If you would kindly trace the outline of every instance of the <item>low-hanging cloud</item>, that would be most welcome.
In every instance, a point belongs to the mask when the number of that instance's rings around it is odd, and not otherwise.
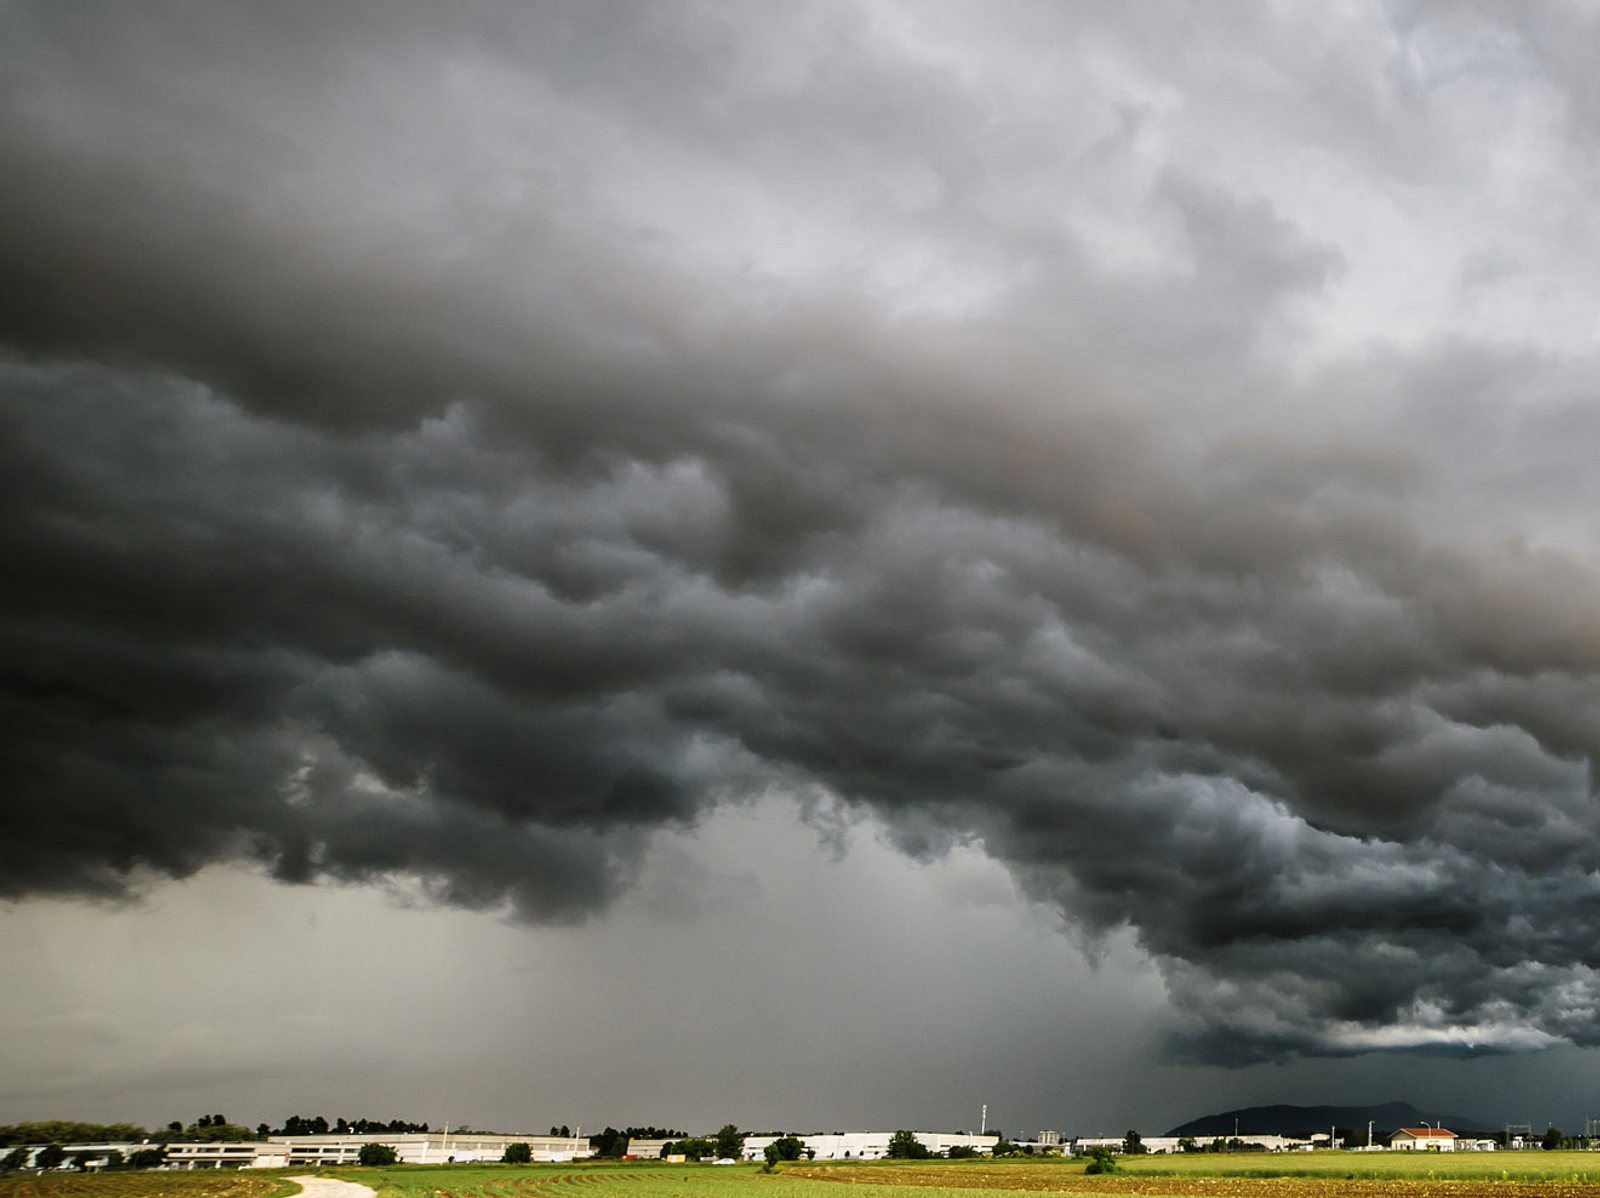
[[[1223,1061],[1407,1047],[1469,1052],[1600,1041],[1592,912],[1600,908],[1593,782],[1600,675],[1600,574],[1573,506],[1588,496],[1586,356],[1445,332],[1345,347],[1340,319],[1307,315],[1367,277],[1361,231],[1311,221],[1155,134],[1171,96],[1074,77],[1037,96],[1015,77],[991,94],[874,11],[807,6],[759,30],[716,8],[479,8],[470,22],[403,10],[285,9],[269,30],[248,8],[102,10],[87,20],[20,4],[7,14],[14,97],[1,118],[0,487],[5,488],[0,893],[125,896],[151,874],[182,877],[215,860],[259,859],[286,881],[417,879],[438,901],[570,921],[605,908],[656,831],[760,793],[818,787],[877,814],[911,853],[972,839],[1091,934],[1131,925],[1191,1023],[1181,1050]],[[1367,91],[1343,77],[1300,147],[1383,187],[1453,187],[1460,165],[1427,140],[1436,95],[1376,70]],[[1024,9],[966,50],[978,79],[1043,36],[1102,42],[1133,78],[1170,46],[1138,27],[1027,28],[1042,15]],[[1233,112],[1225,64],[1175,79],[1197,121]],[[1220,27],[1201,40],[1217,56],[1247,53]],[[1259,111],[1254,136],[1282,139],[1281,114]],[[952,36],[961,15],[941,10],[921,34]],[[1412,137],[1437,163],[1393,156]]]

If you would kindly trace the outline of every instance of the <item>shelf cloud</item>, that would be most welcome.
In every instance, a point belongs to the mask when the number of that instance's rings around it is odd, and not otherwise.
[[[1226,1064],[1401,1048],[1475,1053],[1600,1042],[1600,852],[1592,776],[1600,703],[1600,581],[1594,540],[1593,91],[1566,51],[1595,32],[1561,8],[1270,15],[1202,4],[1156,26],[1154,10],[808,4],[755,14],[721,6],[14,6],[0,20],[8,102],[0,107],[0,549],[8,565],[0,592],[0,895],[121,897],[219,861],[258,861],[287,883],[413,881],[434,901],[545,922],[594,918],[625,888],[653,833],[760,796],[822,794],[878,817],[911,855],[977,844],[1089,939],[1127,927],[1160,967],[1184,1022],[1178,1055]]]

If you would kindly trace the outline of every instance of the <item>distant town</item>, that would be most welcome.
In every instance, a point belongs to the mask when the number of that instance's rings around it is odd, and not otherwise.
[[[262,1123],[253,1130],[215,1114],[153,1132],[134,1125],[46,1121],[0,1126],[0,1170],[63,1171],[313,1168],[359,1164],[531,1163],[605,1159],[729,1164],[747,1161],[858,1160],[1026,1156],[1087,1156],[1222,1152],[1313,1152],[1330,1150],[1409,1152],[1491,1152],[1600,1146],[1600,1127],[1586,1126],[1582,1136],[1569,1136],[1553,1126],[1536,1135],[1530,1125],[1512,1125],[1495,1134],[1461,1134],[1442,1125],[1340,1128],[1303,1136],[1245,1130],[1207,1138],[1190,1134],[1145,1136],[1132,1129],[1115,1136],[1070,1135],[1050,1128],[1012,1137],[986,1127],[977,1132],[901,1129],[893,1131],[747,1132],[730,1123],[715,1132],[693,1135],[665,1127],[608,1128],[585,1136],[581,1127],[553,1126],[546,1132],[491,1133],[460,1126],[433,1130],[425,1123],[292,1116],[276,1129]]]

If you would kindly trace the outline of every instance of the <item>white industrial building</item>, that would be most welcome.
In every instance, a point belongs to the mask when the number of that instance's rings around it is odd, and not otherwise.
[[[400,1163],[419,1164],[494,1162],[501,1160],[508,1145],[528,1143],[533,1161],[560,1162],[592,1156],[587,1138],[526,1134],[517,1135],[435,1132],[419,1133],[331,1134],[270,1137],[264,1141],[189,1143],[175,1143],[167,1146],[167,1166],[178,1169],[316,1167],[357,1163],[363,1145],[382,1144],[394,1148]]]
[[[652,1139],[630,1139],[625,1150],[625,1158],[634,1158],[644,1160],[657,1160],[661,1159],[666,1144],[673,1142],[680,1137],[674,1137],[669,1139],[664,1138]]]
[[[172,1143],[166,1149],[167,1167],[185,1170],[225,1168],[277,1168],[289,1165],[288,1148],[280,1142],[243,1142],[216,1141],[195,1143]]]
[[[125,1160],[138,1152],[161,1146],[146,1142],[103,1142],[62,1144],[68,1164],[81,1157],[86,1171],[95,1171],[107,1167],[113,1159],[113,1153],[119,1154]],[[24,1159],[23,1168],[35,1168],[37,1154],[45,1149],[47,1144],[24,1145],[27,1154]],[[8,1147],[0,1150],[0,1157],[13,1150]]]
[[[857,1132],[853,1133],[814,1133],[795,1136],[820,1160],[881,1159],[886,1155],[893,1132]],[[997,1142],[997,1136],[917,1131],[913,1134],[932,1152],[945,1153],[952,1145],[968,1146],[981,1153],[990,1153]],[[672,1139],[630,1140],[626,1150],[627,1157],[651,1160],[661,1159],[665,1147]],[[766,1146],[782,1136],[752,1135],[745,1138],[742,1154],[744,1160],[762,1160]]]
[[[1237,1138],[1248,1144],[1257,1144],[1267,1151],[1276,1152],[1310,1150],[1311,1142],[1307,1139],[1264,1134],[1260,1135],[1244,1134]],[[1183,1140],[1193,1140],[1200,1147],[1204,1147],[1217,1137],[1180,1137],[1155,1136],[1140,1138],[1145,1151],[1152,1154],[1177,1153],[1183,1150],[1181,1146]],[[1096,1148],[1106,1148],[1121,1153],[1125,1139],[1124,1135],[1123,1136],[1079,1137],[1072,1141],[1072,1150],[1079,1155],[1086,1155]]]
[[[893,1131],[872,1132],[810,1134],[797,1136],[817,1160],[867,1159],[871,1160],[885,1158]],[[915,1131],[914,1135],[931,1153],[944,1154],[953,1146],[969,1147],[982,1154],[991,1153],[999,1138],[993,1135]],[[765,1147],[780,1136],[750,1136],[745,1139],[743,1154],[746,1160],[762,1160]]]

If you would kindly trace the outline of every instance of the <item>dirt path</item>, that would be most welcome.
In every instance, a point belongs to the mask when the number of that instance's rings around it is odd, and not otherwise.
[[[369,1187],[356,1183],[311,1176],[299,1176],[289,1179],[301,1185],[304,1198],[375,1198],[375,1192]]]

